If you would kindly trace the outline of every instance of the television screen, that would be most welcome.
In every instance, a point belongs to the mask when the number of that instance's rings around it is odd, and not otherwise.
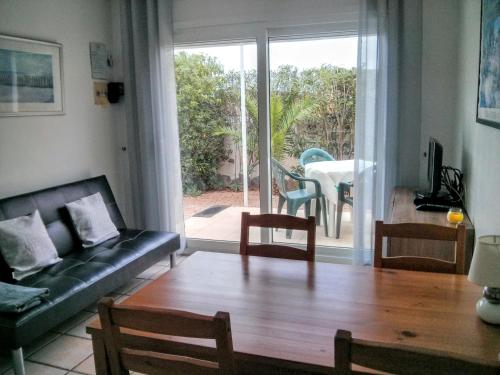
[[[428,161],[428,170],[429,192],[431,196],[435,196],[439,193],[441,186],[441,177],[443,146],[435,139],[431,137],[429,142]]]

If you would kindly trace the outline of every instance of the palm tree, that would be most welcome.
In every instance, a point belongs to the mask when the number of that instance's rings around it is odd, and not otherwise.
[[[291,134],[294,127],[302,122],[314,117],[317,105],[308,98],[297,98],[286,102],[281,95],[272,95],[270,109],[271,135],[271,145],[272,157],[277,160],[283,160],[286,155],[290,155],[291,144],[288,142],[288,138]]]
[[[281,160],[291,154],[290,149],[292,146],[288,141],[295,126],[314,117],[317,109],[317,104],[312,102],[309,98],[296,98],[293,100],[284,100],[283,97],[277,94],[272,94],[270,103],[271,143],[272,157],[277,160]],[[258,112],[257,99],[248,96],[246,104],[247,111],[250,122],[248,129],[247,148],[249,164],[249,173],[258,165]],[[220,136],[231,137],[232,141],[236,144],[238,148],[241,143],[241,133],[240,129],[229,126],[222,126],[215,129],[214,135]]]

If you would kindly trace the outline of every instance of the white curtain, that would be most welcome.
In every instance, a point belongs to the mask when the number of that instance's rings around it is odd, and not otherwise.
[[[354,210],[353,216],[354,226],[354,249],[353,264],[367,265],[372,263],[374,235],[374,220],[383,219],[396,178],[396,160],[397,122],[397,46],[398,0],[361,0],[359,29],[356,104],[355,147]]]
[[[135,223],[140,228],[178,232],[184,238],[184,228],[178,126],[177,117],[172,24],[172,0],[121,0],[121,25],[123,41],[125,76],[125,91],[128,125],[128,140],[133,204]]]

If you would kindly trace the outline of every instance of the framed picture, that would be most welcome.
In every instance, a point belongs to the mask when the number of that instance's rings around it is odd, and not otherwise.
[[[63,114],[63,88],[62,65],[62,46],[59,44],[1,35],[0,36],[0,116],[41,115],[52,115]]]
[[[481,24],[480,60],[477,111],[477,122],[498,128],[500,129],[500,24],[500,0],[482,0]]]

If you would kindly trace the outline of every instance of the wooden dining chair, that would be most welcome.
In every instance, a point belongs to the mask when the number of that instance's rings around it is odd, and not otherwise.
[[[162,373],[177,374],[236,374],[235,367],[229,314],[225,312],[218,312],[213,316],[198,315],[190,312],[143,307],[115,305],[112,298],[103,298],[98,305],[98,311],[103,331],[106,353],[108,358],[111,375],[121,375],[134,371],[146,374],[158,374]],[[208,339],[215,339],[215,349],[211,348],[173,341],[171,337],[166,338],[159,335]]]
[[[460,224],[455,228],[436,225],[432,224],[412,223],[390,224],[385,224],[381,221],[376,221],[375,234],[375,244],[374,267],[383,268],[404,269],[409,270],[431,272],[465,274],[465,251],[466,229],[464,224]],[[430,240],[451,241],[455,242],[455,261],[453,262],[435,258],[415,256],[404,256],[386,257],[382,256],[383,240],[384,237],[420,239],[425,240]]]
[[[334,350],[335,362],[335,374],[343,375],[352,374],[352,363],[373,370],[394,374],[417,375],[466,374],[482,374],[487,375],[500,374],[500,362],[478,362],[466,357],[453,356],[448,353],[407,347],[399,344],[389,344],[373,342],[357,339],[353,339],[350,331],[338,330],[335,336],[335,346]]]
[[[241,227],[240,255],[249,255],[278,258],[298,260],[314,261],[315,257],[315,235],[316,231],[315,218],[311,216],[306,219],[288,215],[271,214],[251,215],[247,212],[242,212]],[[307,231],[307,245],[305,251],[297,248],[283,245],[271,244],[249,244],[249,227],[290,229]]]

